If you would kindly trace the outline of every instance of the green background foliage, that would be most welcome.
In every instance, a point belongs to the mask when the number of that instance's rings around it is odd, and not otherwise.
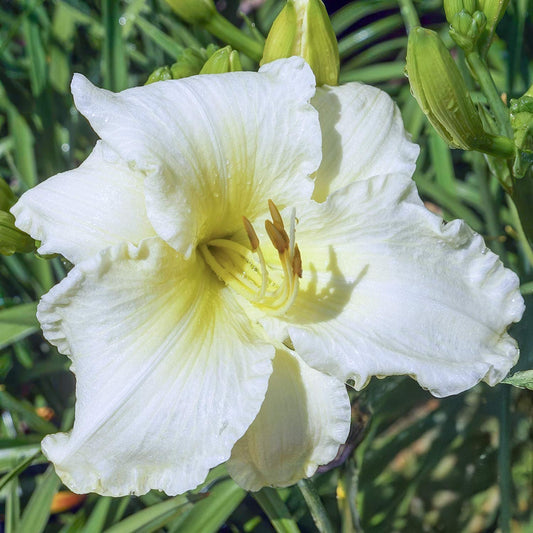
[[[171,498],[154,491],[142,497],[107,498],[91,494],[60,505],[60,496],[71,498],[41,454],[39,442],[46,433],[69,429],[73,422],[74,386],[67,359],[43,340],[34,314],[38,298],[65,275],[71,266],[59,257],[40,257],[34,253],[0,258],[0,527],[7,532],[191,532],[404,531],[467,532],[499,531],[533,532],[533,391],[502,384],[494,388],[482,384],[467,392],[447,399],[435,399],[409,378],[374,379],[362,393],[352,392],[353,428],[344,456],[310,480],[286,489],[247,494],[228,478],[223,465],[212,471],[205,485],[186,495]],[[68,85],[74,72],[82,72],[95,84],[116,91],[144,83],[153,69],[173,63],[186,47],[202,48],[216,41],[207,31],[184,24],[159,0],[107,0],[83,2],[79,0],[10,0],[0,3],[0,173],[17,196],[49,175],[76,167],[87,155],[97,139],[86,121],[74,108]],[[432,129],[411,94],[404,72],[406,42],[405,17],[396,0],[361,0],[329,5],[342,59],[340,82],[361,81],[377,85],[391,94],[401,108],[408,131],[421,148],[415,179],[427,206],[448,219],[461,218],[484,236],[489,246],[520,275],[527,304],[531,304],[533,255],[521,233],[516,213],[479,153],[451,150]],[[520,96],[531,85],[531,44],[525,37],[532,32],[531,1],[512,0],[488,55],[490,68],[499,90],[508,98]],[[279,0],[241,3],[247,17],[238,14],[238,2],[228,1],[219,6],[225,16],[260,42],[283,4]],[[522,358],[515,370],[533,369],[532,312],[528,312],[511,333],[521,342]],[[438,31],[451,48],[440,1],[423,0],[414,3],[424,25]],[[477,91],[460,52],[455,52],[458,64],[473,91],[474,100],[483,104],[483,95]],[[242,54],[243,68],[252,70],[257,64]]]

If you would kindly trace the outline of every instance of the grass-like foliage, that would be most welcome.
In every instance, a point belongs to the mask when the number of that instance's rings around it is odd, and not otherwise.
[[[290,488],[247,494],[228,477],[223,466],[213,469],[204,487],[173,499],[154,491],[142,497],[111,498],[68,493],[40,451],[40,440],[48,433],[69,429],[73,422],[74,384],[68,361],[43,339],[34,313],[39,298],[64,276],[71,266],[60,257],[49,258],[27,253],[0,257],[0,530],[7,533],[72,532],[256,532],[350,532],[433,531],[438,532],[533,531],[533,391],[501,384],[493,389],[483,384],[455,397],[437,400],[408,378],[375,379],[360,393],[351,392],[353,421],[350,439],[341,458],[308,480]],[[143,84],[154,69],[173,63],[186,47],[203,48],[218,42],[208,32],[180,21],[162,0],[13,0],[0,3],[0,174],[17,196],[47,177],[80,165],[97,139],[84,118],[74,108],[69,86],[73,73],[81,72],[97,85],[116,91]],[[421,147],[415,179],[428,208],[448,219],[462,218],[486,239],[487,244],[520,276],[527,306],[531,302],[533,257],[515,211],[481,153],[451,150],[432,128],[412,96],[404,72],[407,39],[405,14],[396,0],[359,0],[351,2],[326,2],[338,37],[341,60],[340,82],[357,80],[383,87],[401,107],[407,130]],[[527,39],[533,29],[527,1],[512,0],[489,52],[490,70],[499,91],[509,100],[527,91],[533,66],[531,44]],[[266,35],[282,4],[281,0],[241,3],[247,17],[238,14],[238,1],[221,2],[223,14],[250,36]],[[512,332],[521,346],[522,358],[514,371],[533,368],[533,329],[529,310]],[[414,4],[423,24],[438,31],[452,47],[440,1],[423,0]],[[478,102],[483,103],[460,52],[455,57]],[[256,62],[242,55],[243,68],[256,69]]]

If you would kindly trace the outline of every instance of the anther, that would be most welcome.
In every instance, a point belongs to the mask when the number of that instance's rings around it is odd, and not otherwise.
[[[251,223],[244,215],[243,220],[244,227],[251,245],[252,251],[255,252],[259,247],[259,239],[256,232]]]
[[[294,255],[292,261],[292,265],[293,273],[294,273],[300,278],[302,278],[303,271],[302,268],[302,264],[301,255],[297,244],[295,244],[294,249]]]
[[[282,254],[288,249],[288,238],[285,240],[286,234],[283,229],[284,236],[281,232],[270,220],[265,220],[265,228],[272,243],[279,253]]]
[[[270,314],[275,315],[282,315],[293,305],[298,292],[298,278],[302,278],[302,262],[300,252],[295,242],[295,229],[296,221],[294,208],[290,215],[290,226],[288,235],[279,211],[270,199],[268,203],[272,220],[265,220],[265,229],[274,247],[278,251],[281,267],[273,270],[274,278],[270,274],[260,244],[259,238],[250,220],[244,216],[242,218],[245,231],[252,250],[243,243],[229,239],[214,239],[206,243],[201,244],[199,248],[207,264],[220,279],[239,294]]]
[[[274,226],[279,230],[282,231],[284,230],[284,224],[281,216],[279,211],[273,201],[269,199],[268,204]]]

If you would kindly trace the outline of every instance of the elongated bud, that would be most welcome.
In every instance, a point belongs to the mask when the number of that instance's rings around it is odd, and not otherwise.
[[[241,71],[242,68],[238,52],[234,50],[229,45],[214,52],[204,65],[199,74],[217,74],[230,72]]]
[[[483,12],[486,17],[487,21],[486,27],[480,39],[479,46],[483,54],[485,54],[489,47],[493,38],[496,27],[502,18],[509,3],[509,0],[478,0],[479,9]]]
[[[190,24],[206,24],[217,12],[215,5],[212,0],[166,0],[169,5],[178,16]]]
[[[487,26],[494,29],[499,22],[502,18],[509,3],[509,0],[477,0],[479,8],[485,14],[487,21]]]
[[[484,131],[481,120],[470,97],[464,81],[452,57],[441,40],[435,32],[419,27],[412,30],[409,34],[407,56],[407,68],[411,89],[421,108],[439,135],[452,147],[467,150],[476,150],[503,157],[512,157],[514,153],[514,144],[510,139],[494,136]]]
[[[318,85],[337,85],[340,66],[337,40],[324,4],[321,0],[289,0],[274,22],[266,40],[261,64],[268,63],[277,59],[295,56],[303,57],[313,70]]]

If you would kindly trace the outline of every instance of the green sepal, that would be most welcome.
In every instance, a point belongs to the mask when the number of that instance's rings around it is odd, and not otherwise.
[[[211,56],[205,63],[200,72],[200,74],[218,74],[239,71],[243,71],[238,52],[234,50],[229,45],[214,52]]]
[[[340,64],[337,40],[326,9],[321,0],[289,0],[274,22],[266,40],[261,64],[265,64],[277,59],[295,56],[303,57],[310,66],[315,75],[317,85],[338,85]]]

